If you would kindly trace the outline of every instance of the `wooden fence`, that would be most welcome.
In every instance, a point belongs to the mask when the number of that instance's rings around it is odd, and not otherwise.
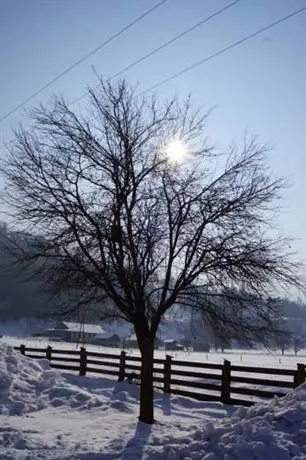
[[[304,383],[306,379],[305,364],[297,364],[297,370],[281,369],[274,369],[261,367],[234,365],[226,359],[223,364],[218,364],[178,360],[168,355],[163,359],[154,359],[154,385],[165,392],[194,398],[201,400],[220,401],[227,404],[236,404],[251,405],[259,399],[267,399],[285,395],[287,391]],[[139,377],[141,366],[141,357],[127,355],[124,350],[119,354],[102,353],[87,350],[83,347],[79,350],[65,350],[55,349],[50,346],[46,348],[35,348],[22,345],[16,347],[22,354],[35,359],[48,358],[51,368],[78,372],[82,377],[89,373],[105,375],[114,377],[121,381],[133,374]]]

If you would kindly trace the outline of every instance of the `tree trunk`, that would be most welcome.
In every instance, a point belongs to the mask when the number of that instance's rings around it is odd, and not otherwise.
[[[154,424],[154,408],[153,385],[153,368],[154,346],[154,340],[147,339],[142,342],[140,349],[142,358],[141,375],[140,402],[139,420],[146,423],[150,424]]]

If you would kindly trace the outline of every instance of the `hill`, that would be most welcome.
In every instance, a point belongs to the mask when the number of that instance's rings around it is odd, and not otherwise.
[[[3,326],[0,330],[0,335],[5,329],[23,336],[42,328],[42,324],[49,324],[59,306],[42,288],[38,275],[28,276],[26,280],[20,273],[19,267],[14,264],[12,255],[8,252],[4,243],[7,233],[7,228],[5,224],[0,225],[0,322]],[[159,333],[160,339],[171,338],[176,339],[200,337],[205,340],[211,341],[207,330],[200,321],[192,323],[189,315],[183,310],[178,308],[175,314],[168,315],[163,321]],[[306,338],[306,306],[301,302],[285,299],[278,299],[280,307],[280,314],[283,318],[284,322],[293,335]],[[114,322],[110,324],[103,323],[104,327],[121,336],[127,336],[132,330],[131,325]],[[96,322],[100,316],[91,312],[86,315],[86,322]],[[15,238],[20,239],[20,244],[24,244],[26,239],[21,232],[14,234]],[[70,319],[80,320],[76,315]]]

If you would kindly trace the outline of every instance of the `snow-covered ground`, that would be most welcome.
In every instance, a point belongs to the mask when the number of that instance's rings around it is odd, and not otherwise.
[[[32,333],[42,332],[55,326],[56,321],[48,320],[40,320],[36,318],[22,318],[18,320],[9,320],[0,322],[0,335],[6,335],[15,336],[21,338],[26,337],[30,337]],[[165,318],[159,327],[158,336],[161,340],[172,338],[170,339],[180,340],[184,338],[186,333],[186,328],[190,328],[190,324],[183,320],[179,319],[173,318]],[[132,325],[124,321],[114,320],[110,322],[104,322],[100,324],[105,330],[117,335],[122,339],[129,337],[133,333],[133,329]]]
[[[137,421],[139,389],[135,384],[119,383],[104,378],[82,377],[67,373],[60,373],[50,369],[47,360],[32,360],[15,351],[1,339],[0,346],[0,460],[64,459],[77,460],[131,459],[174,460],[178,459],[201,460],[269,460],[306,459],[306,384],[280,399],[276,398],[268,403],[262,403],[249,408],[224,406],[220,403],[207,403],[176,396],[169,396],[159,392],[155,393],[156,423],[151,427]]]
[[[271,393],[284,394],[289,391],[285,384],[280,386],[280,382],[288,382],[293,386],[293,374],[297,367],[297,363],[306,363],[306,350],[301,350],[297,356],[289,349],[283,357],[279,352],[270,353],[266,349],[256,350],[231,349],[224,352],[196,352],[155,350],[155,358],[164,359],[168,353],[173,357],[172,367],[173,371],[192,371],[202,372],[207,375],[202,378],[196,377],[172,377],[178,380],[189,381],[195,381],[219,386],[219,389],[198,388],[188,387],[183,384],[176,383],[171,385],[172,390],[195,392],[220,399],[221,385],[219,377],[206,377],[211,374],[221,376],[221,369],[209,369],[209,364],[222,364],[226,358],[234,365],[239,365],[240,370],[231,371],[232,376],[243,378],[264,379],[270,381],[269,385],[258,382],[231,382],[231,397],[236,400],[257,402],[265,398],[271,398],[269,394],[254,395],[252,390],[259,390]],[[29,347],[46,349],[49,344],[56,350],[79,350],[82,345],[68,342],[49,341],[49,337],[22,338],[5,336],[1,340],[18,347],[21,343]],[[108,364],[107,370],[118,371],[120,349],[88,344],[85,344],[87,351],[118,355],[118,359],[111,370]],[[269,369],[290,369],[291,375],[280,374],[274,375],[269,372],[244,372],[243,369],[248,366]],[[177,363],[174,361],[197,362],[197,367],[193,369]],[[133,349],[126,349],[127,357],[140,356],[139,350]],[[74,373],[78,373],[78,365],[74,362],[67,362],[68,357],[65,353],[64,357],[66,365],[76,366]],[[92,376],[98,375],[89,369],[86,373]],[[155,369],[164,367],[160,364],[156,364]],[[157,379],[162,376],[157,370],[156,372]],[[203,363],[203,368],[198,367],[198,363]],[[61,355],[57,352],[58,361]],[[99,370],[103,371],[102,363]],[[245,395],[245,391],[252,392]],[[160,382],[155,384],[160,387]],[[130,361],[129,364],[137,364]],[[78,358],[73,354],[73,358]]]
[[[185,360],[198,361],[210,363],[223,363],[224,359],[231,361],[234,364],[249,366],[253,365],[272,368],[281,368],[296,369],[297,363],[306,363],[306,349],[301,350],[295,357],[293,350],[288,350],[283,357],[279,352],[269,352],[264,349],[261,350],[229,349],[222,353],[213,351],[205,352],[171,351],[155,350],[155,358],[164,358],[166,354],[172,355],[174,359]],[[30,347],[46,347],[50,345],[56,349],[74,350],[82,346],[74,343],[54,341],[49,341],[47,337],[40,337],[32,338],[4,335],[0,340],[13,346],[19,346],[23,344]],[[110,348],[96,345],[84,345],[90,351],[99,351],[105,353],[120,353],[120,349],[116,348]],[[139,351],[135,349],[130,349],[125,351],[131,355],[135,356],[139,355]]]
[[[282,356],[278,353],[268,353],[267,350],[227,350],[223,353],[209,352],[195,352],[155,350],[155,358],[160,358],[164,359],[166,354],[170,354],[173,358],[172,369],[182,371],[201,371],[207,374],[221,375],[221,370],[215,369],[209,371],[209,367],[191,369],[193,368],[175,364],[175,360],[201,363],[205,366],[212,364],[222,364],[224,359],[228,360],[234,365],[242,366],[240,371],[232,371],[232,376],[260,379],[265,379],[271,382],[269,386],[261,383],[243,383],[231,382],[231,398],[239,400],[244,400],[256,402],[261,400],[266,396],[256,396],[252,394],[241,394],[238,389],[242,388],[247,391],[260,390],[282,394],[288,393],[288,389],[284,386],[279,386],[279,382],[288,382],[293,384],[293,373],[297,368],[297,363],[306,363],[306,357],[305,350],[302,350],[296,357],[293,352]],[[57,350],[74,350],[79,349],[81,345],[65,342],[49,342],[47,338],[40,337],[36,338],[24,338],[21,340],[15,337],[4,336],[1,340],[14,346],[19,346],[22,342],[26,347],[41,348],[45,348],[50,345]],[[258,373],[244,372],[243,368],[248,366],[257,367],[262,367],[266,369],[288,369],[292,371],[292,375],[273,375],[264,372]],[[211,395],[219,400],[221,388],[216,390],[197,388],[196,390],[178,384],[172,384],[172,389],[202,393],[206,395]],[[110,348],[94,345],[86,345],[87,350],[95,352],[115,354],[119,357],[120,349],[116,348]],[[202,379],[191,377],[183,377],[183,381],[197,381],[206,384],[212,384],[220,386],[220,379],[211,377],[206,377]],[[140,356],[139,350],[133,349],[126,350],[127,356]],[[114,369],[106,368],[109,370],[118,370],[119,359],[117,359]],[[74,362],[67,363],[67,361],[63,364],[69,364],[78,367]],[[156,368],[164,367],[157,363]],[[88,370],[89,375],[97,376]],[[68,355],[64,355],[64,360],[68,359]],[[57,360],[61,355],[57,353]],[[161,376],[157,371],[156,376]],[[173,377],[179,380],[181,377]],[[103,371],[103,364],[100,370]],[[275,385],[272,384],[277,381]]]

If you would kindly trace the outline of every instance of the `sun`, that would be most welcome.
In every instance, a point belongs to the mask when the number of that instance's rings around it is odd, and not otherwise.
[[[173,139],[165,146],[164,153],[169,162],[176,164],[181,164],[185,162],[187,160],[188,156],[188,150],[186,146],[182,141]]]

